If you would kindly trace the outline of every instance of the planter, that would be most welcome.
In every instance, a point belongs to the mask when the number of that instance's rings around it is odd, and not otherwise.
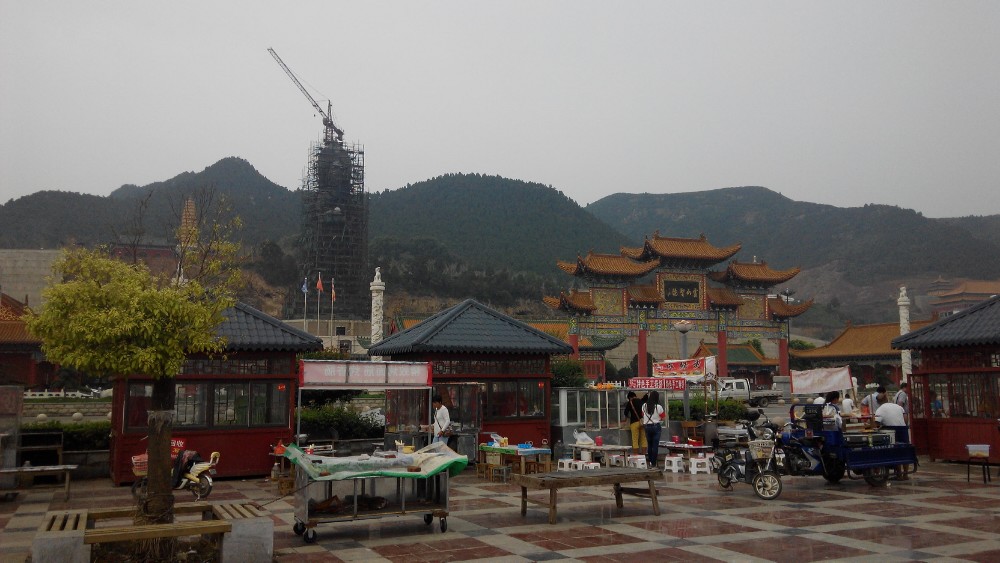
[[[67,465],[78,465],[78,468],[71,473],[73,479],[82,479],[110,477],[110,450],[87,450],[85,451],[67,451],[63,452],[63,463]]]

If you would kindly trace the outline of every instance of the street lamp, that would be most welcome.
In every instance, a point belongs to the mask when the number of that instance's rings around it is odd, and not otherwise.
[[[673,324],[674,329],[681,333],[681,347],[680,354],[682,360],[686,360],[688,352],[687,349],[687,333],[695,326],[693,322],[686,320],[681,320]],[[689,392],[687,382],[685,382],[683,394],[683,409],[685,420],[690,420]]]

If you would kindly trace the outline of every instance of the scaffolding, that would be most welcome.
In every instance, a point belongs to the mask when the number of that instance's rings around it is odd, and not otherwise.
[[[349,144],[330,134],[329,126],[323,140],[311,146],[306,173],[302,185],[302,223],[298,246],[300,253],[300,279],[307,280],[308,299],[299,291],[291,292],[288,303],[289,317],[326,320],[335,319],[365,319],[369,317],[371,304],[368,275],[368,200],[364,184],[364,147],[358,144]],[[316,283],[321,274],[323,282],[323,294],[317,297]],[[331,279],[336,290],[336,302],[331,301]]]

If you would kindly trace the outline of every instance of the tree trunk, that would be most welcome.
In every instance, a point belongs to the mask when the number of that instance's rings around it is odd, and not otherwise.
[[[173,378],[169,377],[154,378],[151,405],[148,415],[148,493],[146,498],[140,505],[136,523],[166,523],[173,522],[174,497],[172,493],[171,471],[173,466],[170,456],[171,449],[170,444],[175,405],[176,390]]]

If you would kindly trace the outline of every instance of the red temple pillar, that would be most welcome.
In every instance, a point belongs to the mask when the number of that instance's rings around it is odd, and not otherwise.
[[[568,335],[570,345],[571,345],[573,350],[571,358],[578,360],[580,356],[579,349],[579,335],[574,333]]]
[[[717,334],[718,346],[717,369],[717,377],[728,377],[727,346],[727,335],[725,330],[720,330]]]
[[[638,372],[637,377],[644,378],[650,376],[647,372],[647,364],[646,360],[647,356],[647,330],[641,328],[638,332],[638,347],[637,358]]]
[[[789,365],[788,338],[783,338],[779,340],[779,375],[786,376],[790,376]]]

